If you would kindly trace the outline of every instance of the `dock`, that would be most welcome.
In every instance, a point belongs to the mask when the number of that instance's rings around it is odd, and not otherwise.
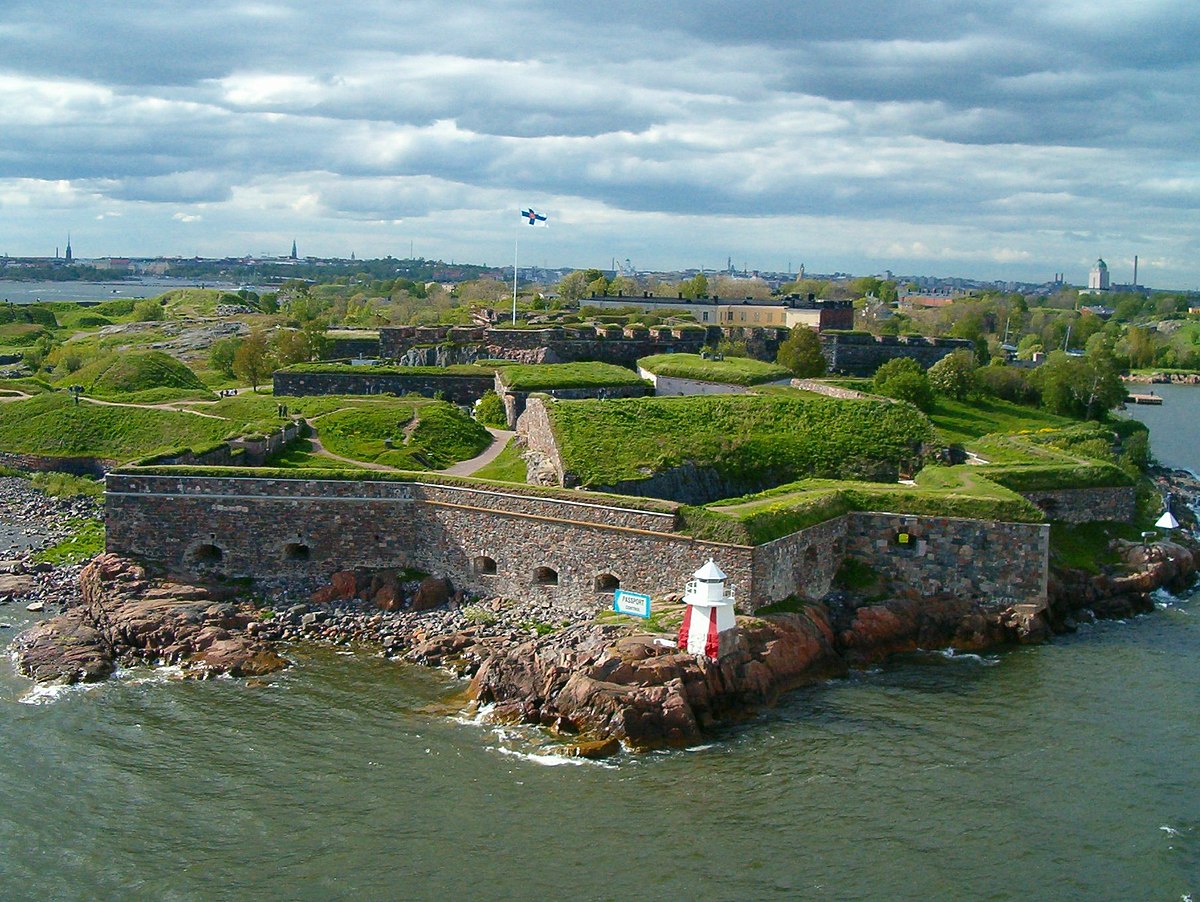
[[[1164,402],[1162,397],[1152,392],[1148,393],[1130,393],[1125,400],[1134,404],[1155,405],[1160,405]]]

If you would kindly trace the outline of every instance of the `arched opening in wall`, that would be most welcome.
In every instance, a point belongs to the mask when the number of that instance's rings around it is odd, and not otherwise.
[[[497,574],[497,563],[493,558],[481,555],[475,558],[474,563],[474,571],[477,575],[488,576],[493,576]]]
[[[594,582],[594,590],[598,593],[613,593],[620,588],[620,580],[615,576],[607,573],[596,575]]]
[[[299,542],[285,544],[284,553],[285,559],[291,561],[306,561],[310,559],[311,553],[309,546]]]
[[[192,562],[200,564],[209,564],[218,562],[223,559],[223,550],[214,544],[206,543],[198,546],[193,550],[190,556]]]
[[[545,586],[558,586],[558,572],[552,568],[546,567],[537,567],[534,572],[534,580],[535,584]]]

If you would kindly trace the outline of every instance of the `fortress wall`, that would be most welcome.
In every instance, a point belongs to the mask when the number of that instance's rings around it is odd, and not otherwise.
[[[820,334],[822,349],[830,372],[864,376],[873,375],[880,365],[889,360],[904,357],[916,360],[923,368],[927,368],[957,350],[974,350],[973,342],[961,339],[928,338],[920,336],[889,336],[877,337],[867,334],[829,332]]]
[[[145,561],[158,569],[190,577],[255,578],[271,589],[306,595],[340,569],[409,567],[448,577],[455,586],[480,595],[501,595],[515,599],[549,597],[590,609],[611,595],[610,577],[626,588],[658,595],[681,591],[687,578],[711,556],[718,557],[737,590],[749,596],[752,575],[751,548],[702,542],[674,533],[674,516],[570,501],[442,486],[378,482],[129,475],[108,477],[106,501],[107,549]]]
[[[1048,519],[1071,523],[1102,521],[1132,522],[1136,514],[1136,492],[1134,486],[1124,487],[1108,487],[1028,492],[1020,493],[1042,510]]]
[[[254,578],[268,589],[301,595],[325,584],[336,570],[410,567],[449,578],[456,587],[484,596],[500,595],[514,600],[551,598],[589,610],[605,603],[615,585],[658,596],[681,591],[687,578],[711,556],[727,574],[745,612],[796,593],[816,598],[825,595],[844,556],[853,555],[899,585],[924,594],[946,593],[1019,602],[1046,600],[1049,526],[874,513],[846,515],[757,547],[704,542],[676,533],[674,516],[610,506],[595,497],[579,502],[484,489],[414,483],[109,474],[106,499],[107,549],[186,577]]]
[[[882,513],[851,513],[846,534],[846,552],[866,562],[885,577],[925,595],[947,593],[959,596],[1011,600],[1016,603],[1046,601],[1049,564],[1049,525],[932,517],[919,517]]]
[[[794,593],[809,598],[820,598],[829,592],[838,569],[845,555],[849,516],[841,516],[754,548],[754,594],[758,604],[783,599]]]
[[[393,394],[399,396],[411,393],[433,398],[440,391],[445,399],[457,404],[471,404],[494,384],[491,372],[477,376],[381,373],[310,373],[279,371],[273,374],[273,388],[275,396],[359,395]]]

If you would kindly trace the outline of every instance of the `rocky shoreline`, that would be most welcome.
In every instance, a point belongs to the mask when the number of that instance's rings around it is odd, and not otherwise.
[[[222,673],[256,678],[285,667],[288,642],[368,646],[391,658],[448,669],[470,680],[469,697],[496,721],[537,724],[562,737],[564,753],[603,757],[623,747],[640,750],[700,743],[716,725],[747,717],[786,691],[882,661],[899,652],[950,647],[962,652],[1041,642],[1092,617],[1123,617],[1153,609],[1149,593],[1160,586],[1182,590],[1195,575],[1200,556],[1182,540],[1119,544],[1122,566],[1101,574],[1056,570],[1046,605],[1007,605],[953,597],[891,596],[867,600],[840,594],[760,617],[741,616],[734,649],[718,663],[679,652],[673,635],[682,613],[677,597],[655,602],[657,633],[630,618],[598,617],[548,603],[518,606],[500,599],[467,599],[445,580],[388,571],[345,571],[303,603],[248,601],[219,586],[195,586],[150,579],[138,564],[105,554],[85,566],[29,574],[52,616],[21,635],[13,646],[18,671],[40,682],[95,681],[128,664],[174,664],[188,677],[205,678]],[[1200,490],[1192,475],[1162,471],[1156,475],[1179,494]],[[52,504],[42,513],[61,520],[62,512]],[[78,590],[57,588],[75,579]],[[35,597],[22,591],[16,601]]]

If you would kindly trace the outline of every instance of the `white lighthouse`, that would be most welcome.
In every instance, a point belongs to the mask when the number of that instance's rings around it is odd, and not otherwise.
[[[728,651],[735,631],[734,597],[725,590],[726,575],[711,558],[693,577],[686,585],[683,601],[687,606],[678,639],[678,647],[692,654],[703,655],[712,660],[718,660],[724,651]],[[722,649],[723,640],[727,648]]]

